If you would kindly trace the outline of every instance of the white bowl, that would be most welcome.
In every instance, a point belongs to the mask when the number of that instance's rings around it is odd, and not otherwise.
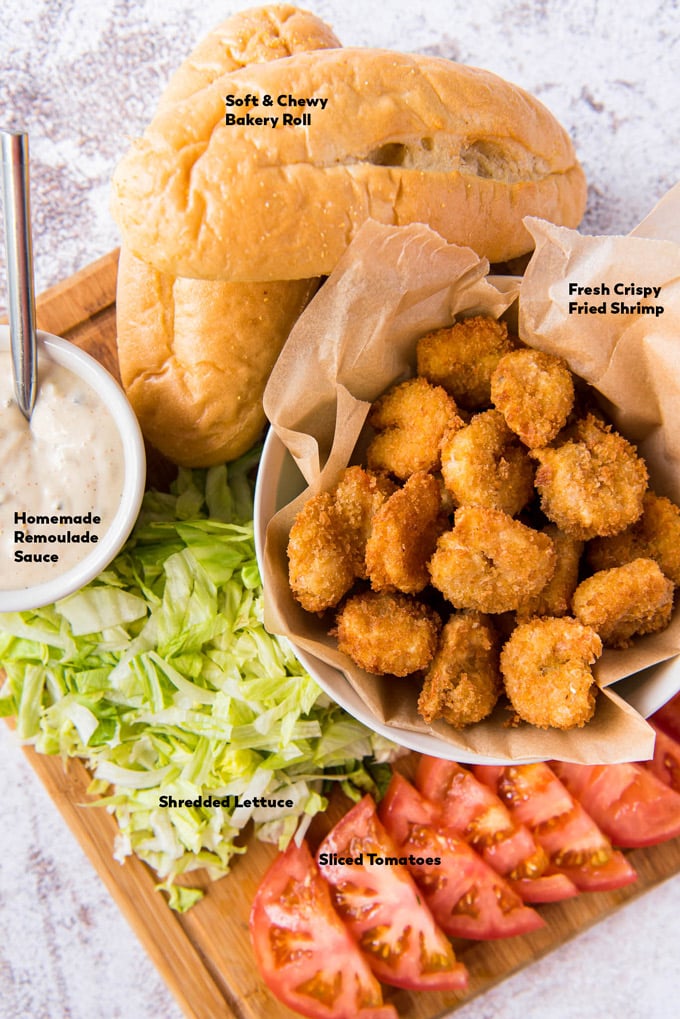
[[[91,356],[63,339],[38,330],[38,358],[48,358],[67,369],[89,385],[106,405],[117,427],[121,441],[124,461],[124,473],[123,488],[118,508],[110,525],[92,548],[78,563],[59,575],[30,587],[0,591],[0,613],[30,610],[54,602],[78,590],[93,579],[108,566],[124,544],[136,521],[145,489],[146,467],[144,444],[136,417],[124,393],[113,377]],[[10,344],[9,327],[0,325],[0,351],[8,351]]]
[[[437,757],[455,760],[464,764],[517,764],[545,758],[527,758],[524,762],[502,758],[493,758],[456,748],[433,734],[413,731],[377,719],[342,672],[291,642],[297,658],[327,694],[350,714],[374,731],[411,750]],[[256,552],[261,571],[263,570],[265,537],[268,522],[276,512],[304,490],[305,483],[290,454],[274,431],[270,429],[264,445],[256,484],[254,520]],[[644,717],[648,717],[680,689],[680,659],[674,658],[630,676],[616,684],[616,692]]]

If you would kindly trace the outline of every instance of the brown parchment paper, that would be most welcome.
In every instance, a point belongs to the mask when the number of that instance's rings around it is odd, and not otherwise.
[[[680,652],[680,620],[662,634],[644,638],[628,651],[606,651],[595,670],[601,691],[594,719],[584,728],[565,732],[506,726],[508,711],[500,705],[489,719],[458,732],[441,721],[427,726],[415,711],[420,682],[368,675],[338,652],[327,622],[304,612],[291,595],[288,585],[286,547],[290,526],[300,506],[309,496],[332,486],[348,462],[361,459],[356,447],[371,402],[395,381],[415,373],[415,339],[429,330],[452,323],[458,314],[505,314],[519,297],[520,332],[524,342],[565,356],[574,370],[600,389],[622,431],[645,447],[655,487],[673,497],[680,486],[679,452],[671,435],[671,403],[680,379],[678,356],[680,331],[679,248],[674,243],[644,238],[589,238],[535,219],[526,220],[538,244],[524,278],[488,277],[488,263],[467,249],[450,245],[424,225],[394,228],[368,221],[353,241],[339,264],[297,323],[272,373],[264,398],[266,415],[298,466],[308,487],[273,516],[268,526],[264,553],[265,625],[342,671],[377,720],[408,731],[436,735],[442,742],[442,754],[454,758],[457,751],[508,760],[561,759],[593,764],[650,758],[654,740],[652,728],[609,685],[618,679]],[[565,314],[564,297],[571,279],[586,287],[599,278],[662,285],[664,314],[657,317],[574,315]],[[649,354],[649,327],[663,338],[652,346],[662,360]]]

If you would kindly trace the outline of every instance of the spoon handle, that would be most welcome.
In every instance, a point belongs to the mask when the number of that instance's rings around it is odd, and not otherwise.
[[[22,413],[29,420],[35,403],[37,365],[34,287],[28,167],[28,135],[0,130],[2,157],[2,184],[8,283],[8,301],[15,396]]]

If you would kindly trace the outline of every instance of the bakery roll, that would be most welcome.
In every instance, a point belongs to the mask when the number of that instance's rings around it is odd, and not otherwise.
[[[117,342],[121,379],[145,436],[166,457],[183,466],[208,466],[238,457],[256,441],[265,424],[262,395],[268,376],[289,332],[318,285],[318,280],[308,279],[281,282],[243,283],[187,279],[158,269],[134,256],[124,243],[119,261],[117,292]],[[172,78],[161,99],[158,109],[169,108],[199,91],[224,74],[250,62],[280,59],[299,50],[341,45],[328,26],[313,15],[289,5],[274,5],[241,12],[214,29],[195,49]]]
[[[450,241],[469,246],[494,263],[527,253],[533,243],[521,220],[529,213],[574,228],[585,209],[585,178],[567,134],[540,101],[494,74],[439,58],[372,49],[346,48],[304,53],[222,75],[195,94],[162,107],[144,135],[120,162],[114,176],[113,213],[131,250],[164,271],[187,276],[245,281],[300,278],[329,273],[362,223],[370,217],[386,224],[427,223]],[[226,111],[253,117],[280,117],[277,123],[226,124]],[[258,104],[227,109],[226,96],[257,96]],[[285,113],[309,116],[304,125],[282,126]]]

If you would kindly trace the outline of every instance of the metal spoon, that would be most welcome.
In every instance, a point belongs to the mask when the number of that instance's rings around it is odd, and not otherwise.
[[[28,134],[2,130],[0,134],[2,155],[2,186],[8,282],[8,299],[11,350],[15,394],[18,405],[26,419],[30,420],[36,396],[37,360],[34,286],[30,210],[28,163]]]

